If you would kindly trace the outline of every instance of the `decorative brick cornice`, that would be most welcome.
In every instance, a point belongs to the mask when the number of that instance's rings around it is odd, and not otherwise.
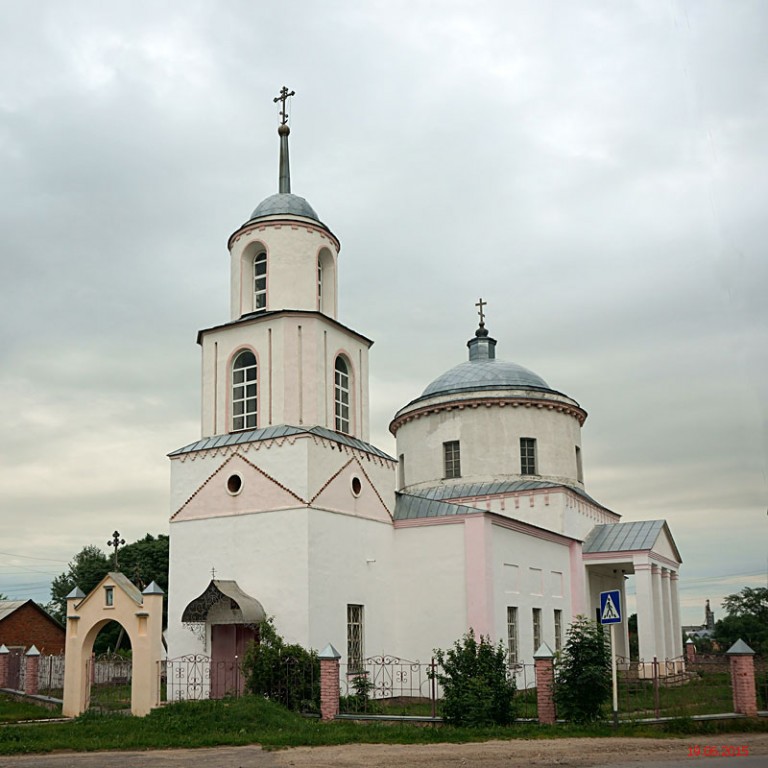
[[[587,415],[583,409],[573,404],[542,398],[502,396],[500,397],[481,397],[465,399],[455,399],[447,402],[428,404],[400,414],[392,421],[389,427],[390,432],[394,435],[403,424],[436,413],[455,410],[459,411],[477,409],[481,407],[489,408],[493,407],[504,408],[508,406],[515,409],[519,407],[560,412],[576,419],[581,427]]]

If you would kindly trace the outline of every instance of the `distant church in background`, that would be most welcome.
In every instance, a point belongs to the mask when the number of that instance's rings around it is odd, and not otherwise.
[[[577,615],[597,616],[600,591],[623,588],[630,574],[636,582],[640,659],[682,657],[677,583],[681,559],[665,520],[626,523],[586,493],[582,465],[581,428],[588,414],[577,402],[528,369],[496,357],[497,341],[488,334],[483,301],[479,301],[479,324],[462,358],[458,339],[456,365],[438,376],[394,415],[389,428],[396,439],[396,458],[369,443],[369,350],[373,341],[337,319],[340,241],[305,199],[291,193],[286,99],[294,94],[281,90],[279,186],[230,237],[231,318],[197,334],[202,351],[202,438],[171,453],[169,657],[205,653],[217,661],[234,660],[258,634],[258,622],[269,615],[284,638],[318,650],[331,642],[352,665],[381,652],[423,662],[471,629],[507,645],[510,663],[529,662],[542,644],[560,650],[570,621]],[[618,634],[618,653],[628,655],[627,621]]]

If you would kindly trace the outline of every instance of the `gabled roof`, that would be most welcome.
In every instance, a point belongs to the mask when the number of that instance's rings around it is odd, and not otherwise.
[[[63,628],[59,621],[58,621],[32,599],[26,600],[0,600],[0,622],[6,619],[22,607],[28,604],[57,626]]]
[[[660,536],[665,533],[677,558],[678,562],[683,562],[665,520],[652,520],[598,525],[591,530],[584,543],[582,550],[584,554],[591,554],[611,552],[644,551],[649,551],[654,548]]]
[[[143,599],[141,591],[121,572],[109,572],[76,606],[78,609],[95,594],[104,583],[110,580],[133,601],[139,606],[143,606]]]

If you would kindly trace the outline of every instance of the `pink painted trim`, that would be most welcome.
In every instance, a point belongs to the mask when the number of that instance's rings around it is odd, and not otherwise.
[[[582,549],[582,543],[574,541],[569,544],[569,564],[570,580],[571,612],[572,616],[577,616],[585,613],[584,594],[584,573]]]
[[[463,410],[467,408],[490,407],[494,406],[503,407],[510,405],[515,408],[521,406],[529,408],[545,409],[560,412],[575,418],[582,426],[587,416],[587,412],[575,405],[543,399],[520,397],[487,397],[457,400],[424,406],[396,417],[389,425],[390,432],[395,436],[398,429],[405,423],[437,412],[456,410]]]
[[[348,461],[335,473],[325,482],[313,497],[308,500],[308,505],[312,505],[328,486],[352,464],[356,464],[360,471],[363,475],[391,520],[392,520],[392,513],[384,502],[375,485],[365,470],[357,457],[353,457]]]
[[[476,635],[485,635],[493,638],[492,605],[492,588],[490,546],[490,531],[487,516],[483,515],[466,516],[464,520],[465,570],[467,621],[468,628],[474,629]]]
[[[228,250],[232,250],[233,245],[247,235],[255,231],[264,231],[270,228],[281,230],[283,226],[288,225],[296,229],[301,228],[308,232],[317,234],[323,239],[335,246],[337,253],[341,248],[339,240],[330,232],[308,222],[301,222],[289,219],[276,219],[274,220],[257,222],[251,225],[245,225],[233,233],[228,240]]]

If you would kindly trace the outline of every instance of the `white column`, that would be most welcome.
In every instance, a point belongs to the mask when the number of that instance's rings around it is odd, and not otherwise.
[[[635,575],[637,611],[638,623],[639,658],[643,662],[651,662],[655,653],[654,619],[651,565],[647,563],[635,563],[634,567]]]
[[[664,630],[665,635],[664,650],[665,659],[670,660],[675,656],[674,627],[672,613],[672,605],[670,579],[671,571],[667,568],[661,568],[662,584],[662,607]]]
[[[679,574],[672,570],[670,578],[671,601],[672,615],[672,622],[674,637],[674,657],[683,657],[683,647],[682,632],[680,620],[678,585]]]
[[[654,625],[654,651],[653,655],[661,661],[664,657],[665,636],[664,627],[664,621],[662,604],[661,568],[653,563],[651,566],[652,578],[653,619]]]

